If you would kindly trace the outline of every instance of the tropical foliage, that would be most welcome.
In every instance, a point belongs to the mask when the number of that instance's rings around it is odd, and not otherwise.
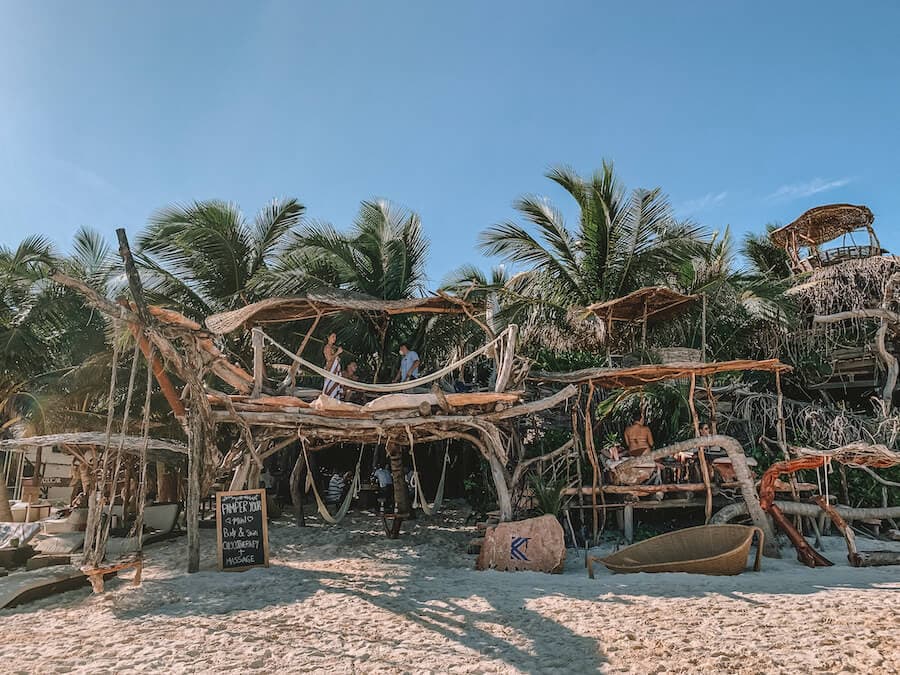
[[[655,349],[672,346],[706,348],[708,359],[785,356],[785,339],[798,313],[786,292],[791,276],[785,253],[770,242],[771,225],[737,243],[728,227],[715,231],[678,219],[660,188],[627,190],[609,161],[586,177],[568,167],[554,167],[545,176],[569,197],[576,216],[568,223],[562,209],[540,195],[524,195],[514,203],[515,217],[484,229],[479,248],[500,263],[489,271],[466,264],[447,277],[440,290],[467,300],[478,309],[473,317],[383,316],[359,311],[320,321],[306,349],[306,358],[321,359],[322,338],[334,330],[349,357],[359,361],[363,378],[382,382],[395,372],[398,345],[406,340],[432,368],[468,352],[513,321],[521,325],[525,351],[541,369],[564,370],[608,363],[613,355],[636,351],[638,333],[624,328],[612,338],[604,325],[586,318],[582,308],[654,284],[703,297],[678,318],[651,326],[642,358],[654,358]],[[306,208],[296,199],[274,200],[250,218],[235,205],[224,201],[202,201],[162,208],[134,238],[136,256],[149,301],[180,311],[196,320],[271,296],[291,296],[306,292],[361,295],[390,301],[428,294],[429,243],[418,214],[385,200],[364,200],[348,228],[306,219]],[[98,232],[79,229],[63,255],[42,237],[27,237],[17,247],[0,249],[0,431],[21,433],[104,428],[111,368],[118,368],[112,408],[121,413],[134,344],[129,332],[85,308],[80,297],[48,279],[55,269],[78,278],[114,300],[126,290],[118,255]],[[667,437],[690,435],[682,384],[618,393],[601,401],[597,432],[601,436],[641,405]],[[166,436],[180,433],[164,401],[154,389],[153,421]],[[250,342],[242,331],[220,344],[234,359],[249,363]],[[312,322],[270,328],[281,343],[295,347]],[[487,385],[491,366],[476,363],[466,376]],[[802,363],[793,380],[797,397],[815,397],[801,386],[808,369]],[[546,510],[553,512],[557,486],[546,486]]]

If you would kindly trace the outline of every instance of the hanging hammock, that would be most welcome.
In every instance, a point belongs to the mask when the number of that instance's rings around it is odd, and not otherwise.
[[[331,524],[337,524],[341,522],[349,511],[351,501],[358,495],[360,484],[360,469],[364,446],[360,445],[360,453],[356,464],[355,473],[348,491],[342,503],[336,513],[333,516],[329,511],[326,504],[322,499],[318,491],[315,480],[311,478],[310,464],[305,443],[301,443],[307,467],[307,486],[311,486],[317,505],[319,515],[327,522]]]
[[[408,426],[407,431],[410,442],[410,455],[412,459],[413,471],[415,486],[415,495],[413,507],[420,506],[425,514],[430,516],[439,511],[442,505],[447,467],[449,463],[449,443],[446,448],[443,462],[442,471],[438,486],[435,495],[434,501],[429,505],[426,500],[422,487],[422,484],[417,467],[412,436]]]
[[[292,360],[332,382],[353,389],[381,393],[393,393],[400,392],[435,381],[459,368],[470,361],[491,349],[495,345],[508,336],[510,329],[508,329],[476,351],[459,360],[455,361],[435,372],[413,380],[408,380],[404,382],[376,384],[350,380],[323,368],[298,356],[280,344],[258,328],[253,328],[267,341],[281,351]]]

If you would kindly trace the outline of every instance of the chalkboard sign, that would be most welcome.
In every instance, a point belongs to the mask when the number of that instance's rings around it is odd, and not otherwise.
[[[255,567],[269,565],[269,553],[267,523],[266,498],[264,489],[233,491],[216,493],[216,519],[218,567],[220,571],[240,571]]]

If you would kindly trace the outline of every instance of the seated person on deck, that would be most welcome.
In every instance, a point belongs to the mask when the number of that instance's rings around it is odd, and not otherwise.
[[[654,443],[654,439],[651,430],[645,423],[643,414],[639,412],[634,415],[631,424],[623,431],[628,454],[631,457],[640,457],[652,451]],[[655,462],[655,468],[646,483],[659,485],[662,481],[662,464]],[[656,498],[661,498],[661,493],[657,493]]]
[[[362,391],[348,386],[343,388],[343,400],[346,402],[355,403],[361,405],[365,404],[366,400]],[[344,378],[349,380],[358,381],[358,365],[356,361],[351,361],[347,366],[343,374]]]
[[[624,431],[624,436],[629,455],[633,457],[641,456],[649,452],[653,449],[654,439],[650,428],[645,424],[643,414],[638,412],[633,418],[631,423]]]

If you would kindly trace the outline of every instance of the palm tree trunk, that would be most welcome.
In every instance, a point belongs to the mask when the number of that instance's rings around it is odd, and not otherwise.
[[[387,449],[389,454],[393,485],[395,509],[397,514],[409,516],[411,512],[411,507],[403,468],[402,457],[402,446],[390,442]]]
[[[9,497],[5,477],[4,475],[0,481],[0,522],[12,522],[13,519],[9,502]]]

